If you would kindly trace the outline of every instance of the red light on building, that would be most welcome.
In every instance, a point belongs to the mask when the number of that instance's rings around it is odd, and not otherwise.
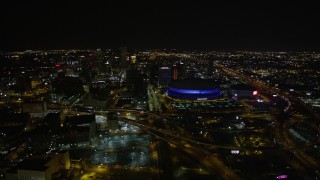
[[[257,95],[258,93],[258,91],[253,91],[253,95]]]
[[[60,67],[61,65],[60,64],[56,64],[55,67]]]
[[[92,54],[89,54],[90,57],[95,55],[91,53]]]

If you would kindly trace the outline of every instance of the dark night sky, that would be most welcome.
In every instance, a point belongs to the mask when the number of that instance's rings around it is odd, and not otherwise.
[[[0,49],[7,50],[42,49],[89,48],[101,48],[125,46],[136,48],[174,48],[231,50],[235,49],[246,50],[320,50],[320,34],[319,21],[320,13],[316,4],[288,3],[261,3],[257,4],[251,3],[242,4],[230,2],[226,3],[218,3],[197,0],[189,1],[170,1],[160,0],[140,1],[106,0],[102,3],[90,1],[80,2],[74,1],[70,2],[44,1],[24,1],[2,0],[0,4],[0,19],[1,23],[0,30]]]

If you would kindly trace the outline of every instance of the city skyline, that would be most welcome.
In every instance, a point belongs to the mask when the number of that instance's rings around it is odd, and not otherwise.
[[[319,179],[320,139],[320,85],[319,78],[320,52],[260,52],[238,51],[176,51],[166,50],[130,51],[126,47],[118,49],[75,50],[28,51],[0,52],[1,67],[0,100],[0,179],[16,180],[23,179],[152,179],[254,179]]]
[[[320,12],[316,3],[298,2],[270,2],[266,3],[186,1],[178,0],[131,1],[117,0],[77,2],[4,0],[0,4],[0,180],[39,179],[49,180],[54,179],[138,179],[142,180],[183,179],[314,179],[320,179],[320,41],[318,21]]]
[[[1,19],[2,25],[0,38],[1,42],[0,49],[4,51],[35,49],[72,49],[103,48],[127,46],[133,48],[171,48],[205,50],[230,50],[275,51],[317,51],[319,39],[316,21],[320,14],[316,10],[314,5],[303,3],[270,3],[266,4],[248,3],[223,3],[211,4],[203,2],[191,3],[179,1],[171,2],[166,1],[152,2],[125,2],[109,1],[105,3],[98,2],[94,3],[72,2],[66,2],[62,4],[55,2],[39,2],[35,1],[27,2],[6,2],[1,2]]]

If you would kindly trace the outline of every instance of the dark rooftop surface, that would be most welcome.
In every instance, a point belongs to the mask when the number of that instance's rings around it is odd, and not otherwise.
[[[49,168],[44,165],[48,162],[49,159],[33,159],[29,160],[25,160],[18,165],[17,169],[20,170],[28,170],[39,171],[43,171],[47,169],[47,168]]]
[[[252,86],[244,84],[234,84],[236,85],[232,85],[231,88],[234,90],[244,90],[251,91],[255,90]]]
[[[77,116],[67,117],[65,121],[65,124],[78,125],[84,124],[88,124],[94,122],[95,122],[95,115],[80,115],[82,116]]]

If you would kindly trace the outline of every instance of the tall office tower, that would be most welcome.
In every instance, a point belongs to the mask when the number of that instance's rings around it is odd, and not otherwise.
[[[129,62],[129,58],[128,54],[127,49],[126,47],[122,47],[118,50],[120,50],[120,64],[121,68],[125,68],[124,69],[128,68]]]
[[[106,72],[106,67],[103,57],[103,53],[101,49],[97,49],[95,53],[97,63],[96,63],[98,66],[98,74],[105,74]]]
[[[164,67],[160,67],[159,70],[158,81],[158,85],[160,88],[165,87],[169,86],[168,85],[171,81],[171,68],[166,66],[162,66]]]
[[[177,65],[173,65],[172,70],[172,80],[177,80],[178,78],[178,69]]]
[[[137,60],[137,58],[134,54],[133,56],[130,56],[130,62],[133,64],[135,64]]]
[[[152,64],[151,65],[149,75],[150,83],[155,86],[158,85],[158,81],[159,69],[159,65],[158,65],[154,63]]]
[[[184,63],[181,62],[177,64],[177,70],[178,74],[177,75],[177,79],[185,79],[186,77],[186,68]]]
[[[108,61],[109,63],[112,68],[112,70],[111,68],[112,72],[120,72],[120,63],[119,56],[118,58],[115,54],[111,54],[110,56],[109,54]]]
[[[106,73],[108,74],[112,74],[112,67],[110,63],[108,62],[110,61],[107,61],[104,63],[106,67]]]
[[[132,56],[130,56],[130,62],[129,69],[136,69],[137,68],[136,65],[137,67],[136,60],[137,62],[137,57],[134,55]]]
[[[208,69],[207,74],[210,79],[213,75],[213,63],[214,63],[213,59],[209,59],[208,63],[208,67],[207,71]]]
[[[89,82],[91,81],[91,77],[92,69],[91,70],[92,65],[89,61],[87,57],[85,56],[80,56],[80,62],[82,71],[80,75],[80,76],[84,81],[85,82]]]
[[[127,87],[128,91],[132,92],[134,97],[141,97],[145,96],[147,87],[146,86],[146,82],[144,81],[145,77],[139,70],[131,69],[130,69],[126,71],[127,76],[126,77]]]

